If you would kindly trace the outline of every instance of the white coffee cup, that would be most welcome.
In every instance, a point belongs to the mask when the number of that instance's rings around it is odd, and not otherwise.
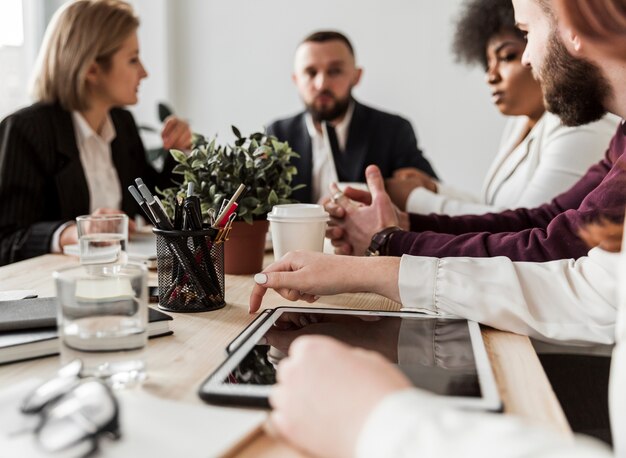
[[[298,250],[323,251],[324,237],[327,223],[330,219],[329,215],[321,205],[311,204],[288,204],[274,206],[267,218],[271,225],[271,231],[274,255],[275,260],[279,259],[289,251]]]

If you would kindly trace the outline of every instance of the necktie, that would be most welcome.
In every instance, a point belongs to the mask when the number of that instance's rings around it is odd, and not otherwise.
[[[354,181],[349,179],[349,171],[350,169],[348,161],[347,155],[343,154],[340,149],[336,132],[334,127],[327,123],[328,138],[332,153],[337,173],[338,179],[341,182],[350,181]]]

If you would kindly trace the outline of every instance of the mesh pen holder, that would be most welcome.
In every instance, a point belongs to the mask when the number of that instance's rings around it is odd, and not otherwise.
[[[173,312],[202,312],[220,309],[225,306],[224,293],[225,288],[224,267],[224,252],[223,243],[214,243],[216,229],[207,229],[190,231],[153,229],[157,239],[157,258],[159,297],[158,308]]]

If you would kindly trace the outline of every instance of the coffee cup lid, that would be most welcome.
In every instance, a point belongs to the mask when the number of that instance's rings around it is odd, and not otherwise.
[[[330,218],[328,213],[324,210],[323,206],[315,204],[285,204],[283,205],[275,205],[267,217],[268,221],[284,222],[305,220],[310,221],[328,221]]]

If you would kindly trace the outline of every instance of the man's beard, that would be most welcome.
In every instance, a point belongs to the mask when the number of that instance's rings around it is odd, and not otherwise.
[[[539,77],[543,90],[547,110],[559,116],[565,126],[577,126],[587,124],[598,120],[604,116],[607,111],[604,104],[612,95],[612,90],[610,84],[602,74],[600,69],[594,64],[586,60],[575,57],[570,54],[556,33],[553,33],[549,40],[546,58],[539,72]]]
[[[308,104],[306,107],[315,122],[331,121],[343,116],[348,110],[352,98],[350,92],[345,99],[338,99],[329,91],[323,91],[318,95],[325,95],[329,97],[332,97],[335,102],[332,107],[320,109],[315,108],[314,103]]]

